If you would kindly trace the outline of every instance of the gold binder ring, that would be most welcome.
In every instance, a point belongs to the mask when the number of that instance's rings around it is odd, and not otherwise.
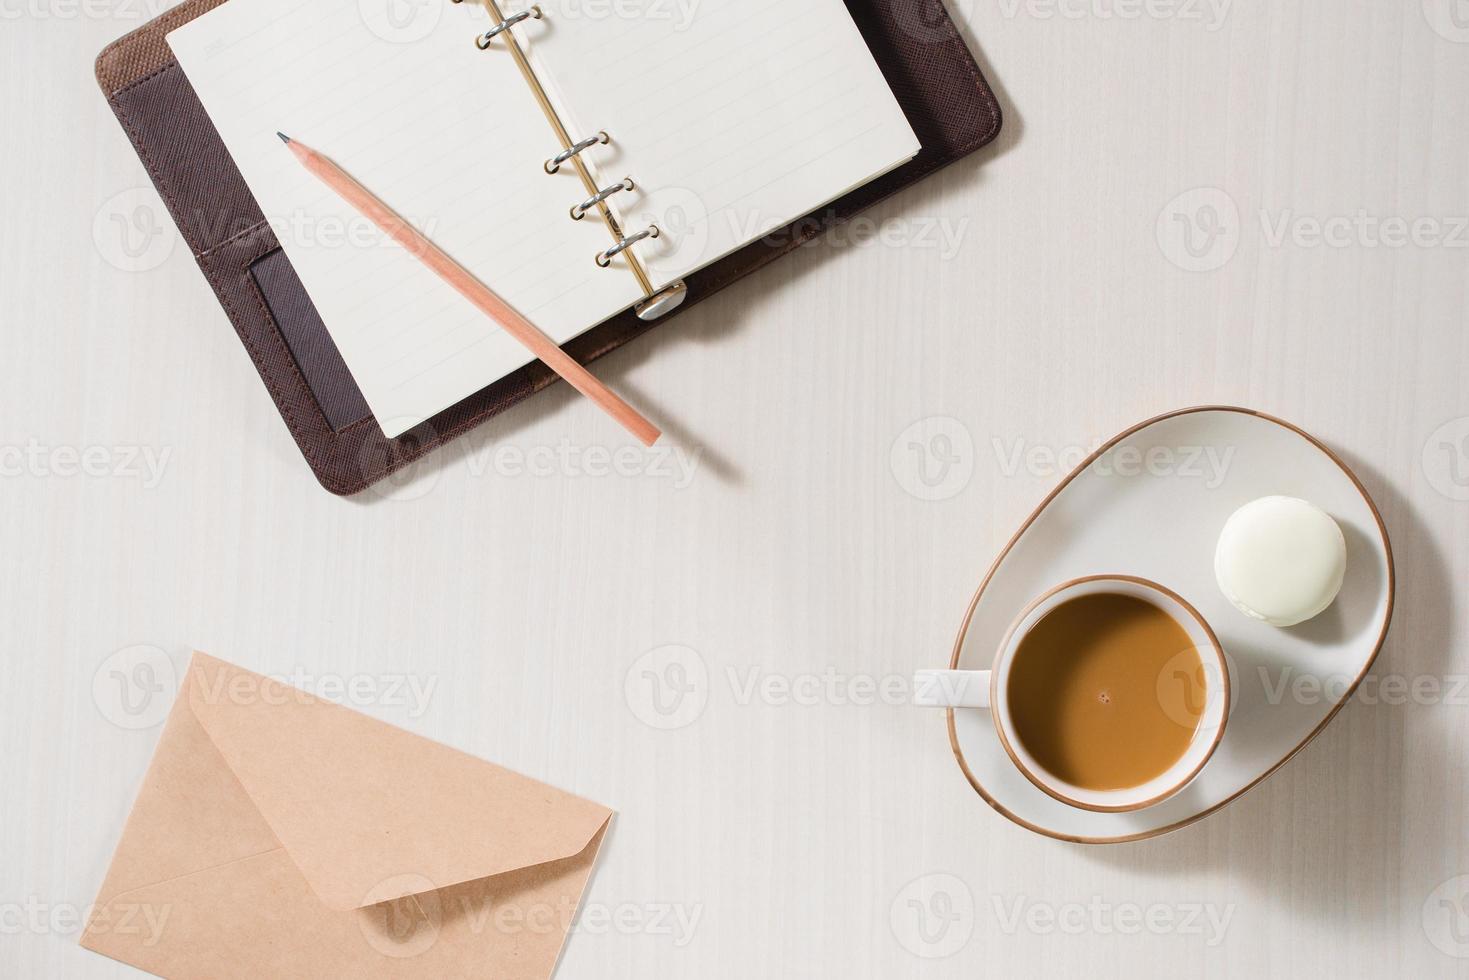
[[[475,39],[476,46],[481,50],[487,50],[495,38],[513,26],[528,19],[541,19],[542,13],[540,6],[536,5],[529,10],[514,14],[506,18],[495,25],[489,30]]]
[[[635,184],[631,177],[627,177],[617,184],[605,188],[583,202],[571,208],[570,213],[573,220],[582,220],[590,210],[620,192],[635,190]]]
[[[559,154],[544,164],[544,168],[547,174],[555,175],[559,171],[561,165],[595,145],[604,145],[610,143],[610,135],[604,130],[593,136],[579,142]]]
[[[646,239],[657,239],[662,233],[656,224],[641,232],[623,239],[607,250],[596,257],[595,262],[600,268],[608,268],[614,258],[635,244]]]

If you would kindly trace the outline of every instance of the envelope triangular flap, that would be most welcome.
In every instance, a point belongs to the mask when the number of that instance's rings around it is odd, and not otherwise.
[[[578,855],[612,815],[606,808],[479,759],[205,655],[196,653],[189,671],[188,696],[194,714],[319,898],[332,909],[349,910]]]

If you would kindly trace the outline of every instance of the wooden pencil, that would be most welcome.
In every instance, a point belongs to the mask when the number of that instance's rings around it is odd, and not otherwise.
[[[573,387],[601,407],[645,445],[652,446],[661,435],[660,431],[485,285],[326,156],[288,136],[277,133],[303,166],[362,214],[500,326]]]

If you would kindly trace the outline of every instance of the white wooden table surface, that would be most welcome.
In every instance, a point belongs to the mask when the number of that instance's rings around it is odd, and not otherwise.
[[[77,947],[78,919],[95,894],[160,730],[153,723],[192,647],[338,695],[368,713],[607,803],[621,813],[588,900],[600,912],[569,943],[562,978],[959,977],[1023,975],[1464,976],[1469,969],[1469,627],[1455,606],[1469,574],[1469,4],[1461,0],[962,0],[956,5],[1009,114],[998,145],[876,209],[867,225],[840,231],[603,361],[598,373],[670,425],[690,470],[640,453],[627,473],[597,475],[601,452],[629,441],[590,406],[555,390],[461,440],[391,492],[344,502],[317,486],[90,76],[95,52],[153,12],[150,0],[0,0],[0,299],[7,347],[0,361],[0,644],[0,975],[31,978],[137,975]],[[1156,841],[1090,850],[1032,836],[993,813],[963,781],[939,716],[889,702],[915,666],[943,666],[969,597],[998,548],[1061,475],[1055,463],[1147,416],[1199,402],[1251,405],[1303,425],[1349,459],[1381,505],[1398,553],[1399,612],[1376,671],[1418,691],[1372,686],[1282,772],[1210,820]],[[929,458],[892,448],[911,425],[938,417]]]

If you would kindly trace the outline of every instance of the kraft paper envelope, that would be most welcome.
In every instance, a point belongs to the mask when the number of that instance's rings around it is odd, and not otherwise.
[[[608,809],[202,654],[195,654],[81,940],[83,946],[164,977],[328,978],[471,977],[499,980],[544,980],[552,975],[611,817]]]

